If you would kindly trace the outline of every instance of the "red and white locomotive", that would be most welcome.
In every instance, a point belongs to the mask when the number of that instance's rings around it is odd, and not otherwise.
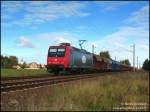
[[[60,72],[61,71],[67,71],[71,72],[73,71],[87,69],[91,69],[92,63],[92,54],[84,50],[79,49],[72,46],[71,47],[69,43],[62,43],[58,46],[50,46],[48,52],[47,65],[47,69],[48,71],[56,73],[56,74]]]

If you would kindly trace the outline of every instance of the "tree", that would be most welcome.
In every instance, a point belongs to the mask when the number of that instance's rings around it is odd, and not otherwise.
[[[9,56],[11,57],[3,56],[1,54],[1,67],[4,68],[12,68],[13,66],[18,64],[18,58],[15,56]]]
[[[1,54],[1,68],[5,67],[4,66],[4,58]]]
[[[40,69],[43,67],[41,66],[43,65],[39,64]]]
[[[101,58],[102,57],[109,58],[110,59],[111,58],[109,52],[107,51],[103,51],[101,52],[100,53]]]
[[[150,67],[150,60],[146,59],[143,64],[142,68],[145,70],[150,70],[149,65]]]
[[[120,63],[128,65],[131,65],[128,59],[124,59],[126,60],[121,60]]]
[[[9,64],[8,64],[11,69],[14,65],[18,65],[18,60],[16,56],[10,56],[8,60],[9,60]]]
[[[23,69],[27,67],[27,66],[26,62],[22,62],[24,63],[20,65],[22,67],[20,68],[24,68]]]

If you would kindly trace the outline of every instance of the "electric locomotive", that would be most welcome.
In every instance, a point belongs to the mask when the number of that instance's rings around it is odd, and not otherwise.
[[[56,46],[50,46],[48,51],[47,66],[47,70],[50,72],[54,72],[52,73],[58,74],[60,72],[72,72],[86,70],[92,69],[92,61],[93,63],[92,58],[93,60],[92,55],[91,53],[86,51],[86,50],[76,48],[72,46],[68,43],[60,43],[60,45]]]

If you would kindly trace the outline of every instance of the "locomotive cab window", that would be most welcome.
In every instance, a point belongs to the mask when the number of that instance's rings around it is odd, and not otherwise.
[[[58,48],[57,52],[57,56],[60,57],[64,57],[65,55],[65,48]]]
[[[48,54],[49,57],[57,57],[55,56],[60,57],[64,57],[65,55],[65,48],[50,48]]]
[[[51,57],[55,57],[57,52],[57,49],[55,48],[50,48],[49,51],[48,56]]]

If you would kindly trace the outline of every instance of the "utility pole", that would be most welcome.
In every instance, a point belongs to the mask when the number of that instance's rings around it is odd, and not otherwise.
[[[93,61],[94,53],[94,49],[95,47],[93,43],[92,45],[92,63],[93,65]]]
[[[94,55],[94,48],[96,48],[93,44],[92,46],[92,52]]]
[[[92,45],[92,52],[94,55],[94,45]]]
[[[133,44],[132,48],[133,46],[133,70],[135,73],[135,44]]]
[[[24,60],[22,58],[20,63],[23,64],[24,62]]]
[[[140,62],[139,60],[139,69],[141,69]]]
[[[116,55],[115,57],[115,62],[116,60]]]
[[[93,63],[94,52],[94,45],[92,43],[92,65],[94,62]]]
[[[94,44],[92,44],[92,55],[94,58],[94,48],[95,48]],[[93,59],[92,57],[92,61],[93,63]]]
[[[138,68],[138,55],[137,57],[137,70]]]

